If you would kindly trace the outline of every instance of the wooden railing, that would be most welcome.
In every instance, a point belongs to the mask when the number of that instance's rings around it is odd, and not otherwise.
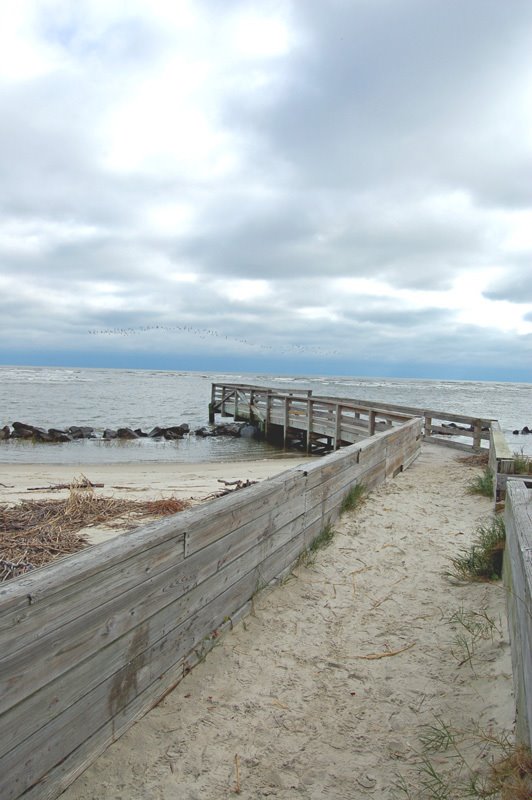
[[[219,639],[219,635],[250,610],[254,593],[272,580],[284,576],[325,527],[336,520],[347,493],[358,484],[369,490],[410,465],[420,450],[421,420],[410,420],[395,430],[383,431],[366,440],[225,497],[191,509],[69,556],[0,586],[0,799],[52,800],[110,744],[163,697]]]
[[[267,438],[272,438],[272,430],[286,447],[291,437],[301,436],[308,453],[317,447],[333,449],[356,442],[381,430],[401,424],[406,420],[416,417],[423,418],[423,440],[472,452],[479,452],[483,442],[490,442],[491,419],[427,409],[341,397],[312,395],[312,391],[275,389],[245,384],[215,384],[211,386],[210,421],[214,422],[216,414],[254,422],[259,425]]]
[[[516,708],[516,732],[518,740],[530,747],[532,746],[532,481],[515,478],[508,481],[505,511],[506,545],[503,566],[503,576],[507,596],[508,622],[512,655],[512,668],[514,680]]]

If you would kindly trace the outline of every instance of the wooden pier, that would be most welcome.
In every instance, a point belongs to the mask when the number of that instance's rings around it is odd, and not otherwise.
[[[472,452],[479,452],[483,441],[489,442],[492,420],[445,412],[355,399],[313,395],[311,391],[287,391],[280,389],[242,384],[223,384],[213,383],[209,411],[211,424],[215,421],[216,415],[247,421],[257,425],[266,438],[285,447],[297,444],[309,453],[329,452],[360,441],[378,432],[401,424],[416,417],[423,418],[423,440]],[[467,441],[457,441],[456,437],[463,437]]]

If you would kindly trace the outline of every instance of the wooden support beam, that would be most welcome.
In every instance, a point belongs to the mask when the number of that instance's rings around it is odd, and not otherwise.
[[[286,450],[288,437],[289,417],[289,406],[290,400],[288,396],[284,396],[284,407],[283,430],[283,446]]]
[[[342,408],[340,404],[336,404],[335,409],[335,427],[334,446],[335,451],[340,447],[341,437],[341,428]]]
[[[482,429],[482,425],[481,420],[475,419],[473,423],[473,448],[475,451],[479,451],[481,447]]]
[[[311,450],[312,419],[313,410],[313,406],[312,401],[309,393],[309,398],[307,401],[307,419],[306,442],[306,450],[307,454],[310,454]]]

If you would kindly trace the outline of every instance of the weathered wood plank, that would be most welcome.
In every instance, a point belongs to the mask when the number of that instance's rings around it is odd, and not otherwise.
[[[372,441],[341,450],[306,468],[301,466],[269,481],[266,489],[257,486],[181,516],[161,535],[160,529],[137,537],[137,550],[128,550],[123,563],[113,551],[108,579],[114,574],[120,585],[119,595],[99,598],[95,609],[87,607],[87,598],[75,599],[76,590],[96,590],[97,562],[105,573],[105,564],[97,559],[89,570],[82,564],[81,582],[63,564],[57,574],[64,577],[66,588],[59,592],[47,576],[31,584],[39,603],[28,605],[27,585],[8,595],[9,615],[25,612],[18,632],[30,628],[45,610],[57,610],[54,602],[62,596],[77,604],[73,613],[62,611],[36,642],[18,644],[11,657],[4,660],[5,695],[10,710],[0,718],[0,729],[7,735],[19,725],[19,731],[0,760],[9,785],[10,776],[18,776],[14,786],[29,786],[46,773],[54,778],[29,789],[25,800],[37,799],[65,782],[109,737],[109,725],[115,732],[128,724],[165,690],[163,676],[179,672],[181,659],[206,643],[201,641],[231,613],[228,609],[245,606],[254,590],[287,571],[328,520],[335,519],[346,490],[361,478],[368,488],[385,479],[387,471],[415,455],[420,422],[415,420],[403,428],[376,434]],[[109,698],[126,696],[122,719],[122,709],[109,718]],[[147,575],[134,563],[152,553],[156,566],[147,558]],[[90,732],[83,720],[91,716]],[[174,551],[179,538],[179,558]],[[194,530],[198,536],[191,548]],[[65,743],[74,750],[65,753]]]
[[[528,746],[532,745],[532,490],[527,487],[524,481],[510,481],[507,488],[505,515],[507,541],[504,568],[507,597],[509,624],[517,713],[517,724],[518,738]]]
[[[30,688],[33,693],[51,681],[59,678],[73,666],[91,656],[95,641],[107,650],[105,657],[110,665],[114,651],[109,649],[112,643],[149,619],[152,633],[170,624],[174,625],[225,589],[227,585],[254,567],[293,536],[294,527],[299,531],[303,526],[304,500],[299,503],[297,515],[286,524],[276,529],[269,519],[265,520],[264,526],[255,531],[250,526],[245,535],[238,531],[227,541],[227,537],[198,552],[178,565],[153,579],[149,587],[144,584],[118,596],[64,625],[61,632],[61,641],[56,643],[54,634],[39,641],[37,647],[33,641],[3,661],[3,669],[0,678],[0,709],[5,710],[17,704],[27,693]],[[281,522],[283,510],[277,509],[276,518]],[[8,725],[10,720],[7,716],[0,724]],[[62,641],[68,641],[68,647],[63,646]],[[117,651],[120,658],[120,643]],[[90,681],[90,674],[84,679]]]

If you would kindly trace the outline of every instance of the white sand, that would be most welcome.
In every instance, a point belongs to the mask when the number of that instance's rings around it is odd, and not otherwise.
[[[420,725],[433,724],[438,715],[456,729],[478,724],[495,729],[511,728],[513,721],[512,678],[506,629],[504,592],[500,584],[453,584],[443,574],[450,556],[469,543],[479,521],[491,512],[490,500],[466,494],[465,483],[477,470],[459,463],[454,451],[427,445],[411,469],[373,492],[359,510],[343,515],[334,540],[308,567],[299,567],[286,583],[256,596],[255,612],[219,641],[219,645],[163,701],[102,755],[64,794],[64,800],[217,800],[234,797],[238,787],[242,798],[386,798],[404,797],[394,786],[401,774],[417,798],[433,796],[420,789]],[[475,644],[473,660],[462,663],[466,653],[458,638],[466,630],[448,621],[461,608],[467,612],[485,610],[501,631]],[[447,753],[434,756],[437,769],[457,772],[457,760]],[[471,763],[480,763],[481,747],[466,750]],[[149,466],[142,480],[149,485],[159,473]],[[245,479],[247,474],[231,464],[231,474]],[[399,654],[381,658],[366,657],[402,650]],[[91,470],[90,478],[105,477],[105,473]],[[210,490],[196,475],[202,491]]]

